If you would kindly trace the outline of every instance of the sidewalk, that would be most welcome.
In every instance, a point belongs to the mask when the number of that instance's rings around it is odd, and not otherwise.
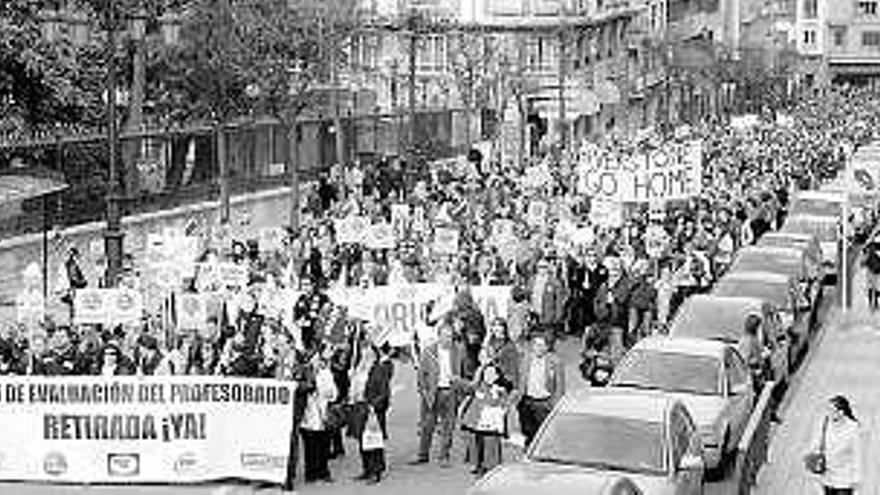
[[[778,495],[789,494],[804,495],[821,494],[821,489],[816,479],[807,473],[801,459],[809,451],[812,440],[817,433],[828,399],[834,395],[844,395],[852,401],[855,414],[860,421],[863,432],[863,483],[858,495],[880,495],[880,472],[877,461],[880,456],[880,417],[880,332],[880,312],[872,315],[867,307],[864,270],[860,270],[856,275],[853,287],[854,300],[850,312],[842,312],[835,307],[825,329],[813,344],[813,349],[791,390],[781,412],[783,421],[774,432],[771,443],[768,462],[759,473],[758,485],[753,492],[760,495]]]

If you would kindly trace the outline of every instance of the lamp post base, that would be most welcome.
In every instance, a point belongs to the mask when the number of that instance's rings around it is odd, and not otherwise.
[[[124,233],[118,228],[109,228],[104,232],[105,250],[105,254],[107,265],[106,269],[105,282],[107,287],[116,287],[122,271],[123,243]]]

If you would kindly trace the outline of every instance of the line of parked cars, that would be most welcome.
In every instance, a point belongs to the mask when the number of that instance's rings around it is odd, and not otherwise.
[[[773,383],[775,393],[782,394],[809,347],[817,322],[825,286],[836,281],[840,256],[839,236],[846,195],[833,191],[796,193],[786,222],[779,231],[766,234],[753,245],[741,249],[726,272],[707,294],[690,296],[679,309],[666,335],[648,336],[631,347],[615,367],[606,387],[589,387],[566,396],[545,421],[523,460],[496,468],[473,487],[471,495],[503,495],[531,493],[625,495],[702,495],[705,481],[724,477],[734,462],[737,448],[764,383]],[[757,325],[756,335],[745,338],[746,321]]]

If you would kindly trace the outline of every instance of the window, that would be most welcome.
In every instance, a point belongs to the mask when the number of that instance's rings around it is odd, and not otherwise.
[[[859,13],[863,16],[876,16],[878,11],[877,0],[860,0],[858,3],[858,9]]]
[[[833,43],[835,47],[841,47],[845,46],[846,42],[846,26],[837,26],[831,28]]]
[[[809,19],[814,19],[818,18],[818,0],[803,0],[803,6],[804,18]]]
[[[357,35],[352,38],[350,48],[350,57],[351,65],[356,68],[360,68],[373,69],[377,67],[379,47],[379,37],[372,35]]]
[[[418,43],[417,60],[417,66],[419,71],[434,72],[442,71],[447,65],[447,56],[446,37],[441,35],[429,35],[420,38]]]
[[[866,31],[862,33],[862,45],[866,47],[880,47],[880,31]]]
[[[812,46],[816,44],[816,30],[805,30],[803,34],[803,44]]]
[[[556,47],[552,39],[543,37],[537,37],[530,39],[527,43],[527,56],[528,66],[530,70],[539,71],[551,71],[557,69],[555,51]]]

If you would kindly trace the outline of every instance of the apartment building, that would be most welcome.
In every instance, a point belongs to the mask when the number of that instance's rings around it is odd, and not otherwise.
[[[862,84],[877,84],[880,79],[880,4],[879,0],[824,0],[816,0],[818,4],[825,3],[827,27],[824,46],[828,68],[828,74],[832,82]],[[821,11],[821,6],[815,9]]]

